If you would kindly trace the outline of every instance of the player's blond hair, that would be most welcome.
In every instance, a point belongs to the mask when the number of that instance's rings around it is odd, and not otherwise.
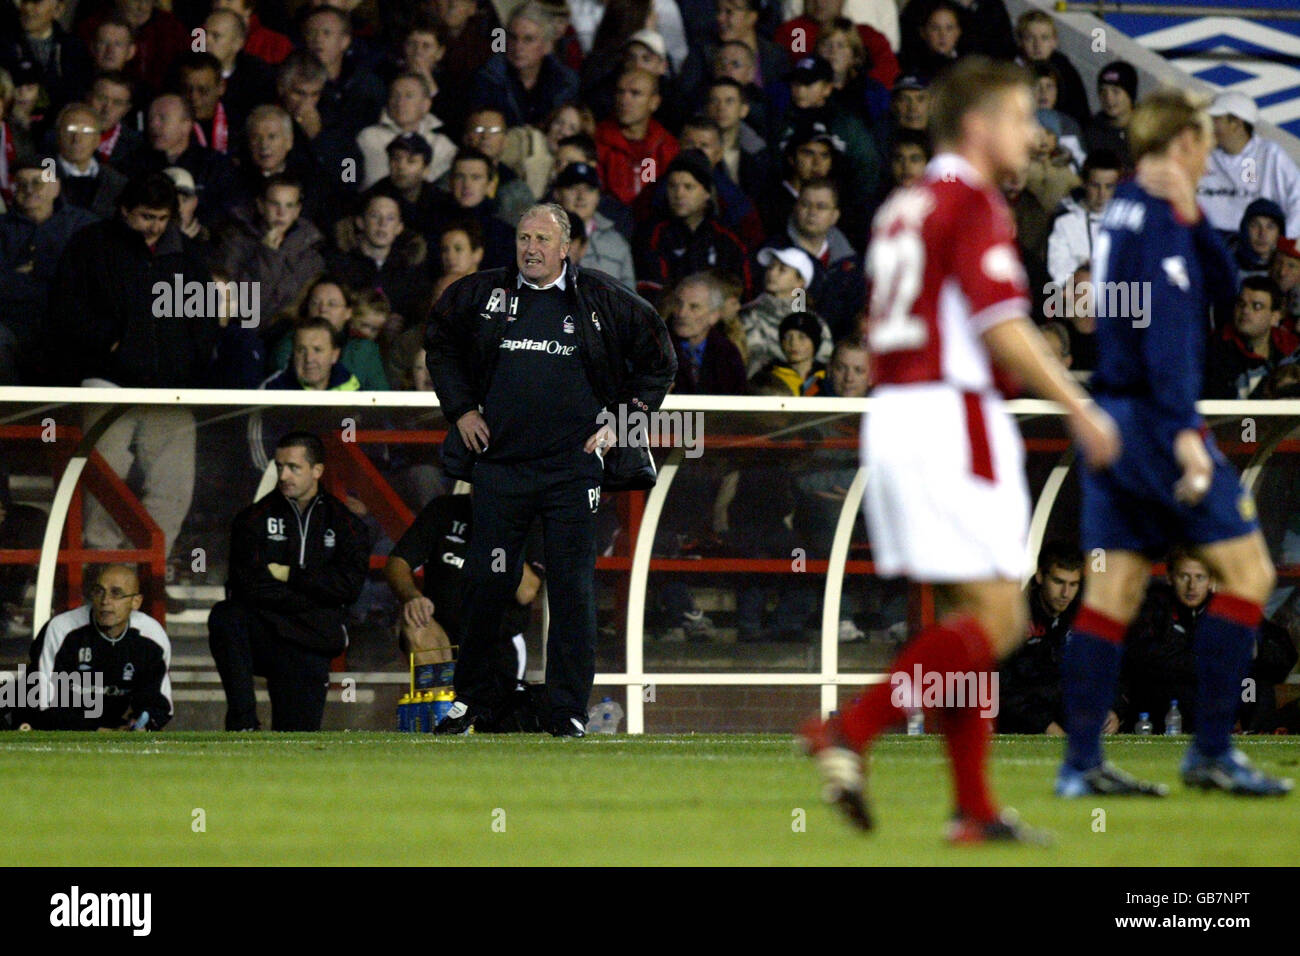
[[[1020,65],[973,54],[965,56],[943,71],[931,89],[929,129],[936,150],[959,143],[963,135],[963,120],[968,113],[996,106],[994,101],[1010,90],[1022,88],[1028,93],[1032,91],[1033,79],[1028,70]]]
[[[1144,98],[1133,111],[1127,128],[1131,159],[1135,165],[1144,155],[1163,153],[1180,133],[1187,129],[1197,129],[1206,137],[1213,137],[1213,127],[1208,114],[1209,98],[1178,88],[1169,87],[1157,91]]]

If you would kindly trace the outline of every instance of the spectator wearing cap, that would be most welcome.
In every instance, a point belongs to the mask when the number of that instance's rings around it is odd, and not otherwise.
[[[649,290],[658,290],[670,286],[691,273],[715,268],[739,274],[747,294],[752,285],[747,251],[742,240],[717,219],[712,168],[706,156],[698,150],[686,150],[667,167],[665,176],[669,217],[645,228],[643,237],[634,244],[639,284]]]
[[[598,152],[598,169],[606,190],[622,203],[632,208],[639,222],[649,215],[649,190],[644,200],[638,201],[644,189],[646,170],[653,172],[656,180],[679,153],[679,145],[676,138],[652,116],[660,102],[657,78],[643,70],[624,72],[617,81],[614,111],[612,116],[597,124],[595,136]]]
[[[917,74],[905,73],[896,80],[891,92],[889,111],[875,126],[873,133],[876,142],[883,145],[890,145],[898,131],[907,130],[928,135],[930,96],[927,78]]]
[[[557,176],[552,187],[556,201],[569,213],[571,223],[580,219],[585,230],[588,245],[583,260],[584,269],[595,269],[612,276],[631,290],[636,289],[636,277],[631,246],[619,232],[612,221],[599,211],[600,193],[599,173],[594,165],[584,162],[567,165]]]
[[[557,35],[555,18],[538,2],[528,0],[513,11],[507,24],[505,52],[495,54],[476,72],[470,85],[473,105],[495,107],[506,117],[506,126],[529,125],[539,126],[550,112],[561,105],[576,100],[579,93],[579,77],[551,52]]]
[[[882,178],[880,172],[883,163],[879,147],[861,119],[837,106],[830,97],[834,90],[832,68],[825,58],[814,54],[797,60],[788,77],[792,104],[777,142],[782,145],[798,130],[809,126],[823,128],[841,143],[846,163],[846,173],[842,180],[846,195],[845,208],[865,213],[867,204],[878,192]]]
[[[1212,227],[1227,233],[1236,232],[1247,206],[1256,198],[1270,199],[1283,209],[1286,217],[1285,235],[1300,236],[1300,169],[1278,144],[1257,134],[1258,108],[1251,98],[1239,92],[1229,92],[1218,95],[1208,110],[1212,120],[1216,142],[1198,187],[1198,200]]]
[[[1095,247],[1101,232],[1102,215],[1118,184],[1122,174],[1120,158],[1111,151],[1099,150],[1089,155],[1083,170],[1083,186],[1079,194],[1068,196],[1062,201],[1062,210],[1053,223],[1047,242],[1047,267],[1051,282],[1063,286],[1079,265],[1093,261]]]
[[[751,253],[761,245],[765,234],[762,222],[752,201],[730,176],[722,162],[723,150],[720,130],[714,122],[706,116],[699,115],[687,121],[682,128],[679,143],[683,151],[696,150],[704,154],[710,164],[719,221],[738,236]],[[653,203],[656,216],[662,216],[666,211],[666,184],[660,184],[656,190]]]
[[[773,39],[786,50],[793,62],[810,50],[816,49],[821,32],[831,28],[844,14],[845,0],[805,0],[802,14],[781,24],[775,32]],[[887,36],[866,23],[855,23],[854,27],[866,52],[867,74],[888,90],[901,72]],[[795,37],[801,38],[801,50],[795,51]]]
[[[754,387],[762,389],[775,383],[796,396],[816,394],[825,378],[826,364],[816,361],[815,356],[821,344],[823,323],[813,312],[792,312],[784,317],[778,326],[782,358],[773,360],[757,373],[753,380]]]
[[[433,93],[426,78],[415,73],[404,73],[394,78],[389,87],[387,106],[380,114],[378,122],[363,129],[357,136],[357,146],[362,156],[364,169],[363,188],[367,189],[388,175],[387,145],[398,136],[413,133],[422,136],[430,145],[432,158],[425,174],[430,181],[436,180],[449,170],[456,151],[456,144],[441,131],[442,121],[431,113]]]
[[[1059,37],[1055,21],[1051,15],[1040,9],[1029,9],[1016,20],[1015,37],[1018,50],[1017,61],[1032,69],[1039,76],[1043,70],[1053,70],[1058,98],[1049,106],[1067,115],[1079,126],[1087,122],[1090,116],[1087,94],[1081,76],[1070,60],[1059,49]]]
[[[133,176],[160,171],[171,166],[179,166],[188,170],[194,178],[199,198],[199,218],[206,224],[212,224],[222,215],[234,192],[234,177],[232,168],[226,157],[194,140],[193,114],[187,102],[177,94],[164,94],[154,99],[148,110],[147,127],[148,147],[135,157]]]
[[[1082,183],[1075,170],[1073,154],[1060,143],[1064,116],[1056,110],[1040,109],[1035,113],[1039,128],[1031,150],[1028,174],[1027,189],[1033,193],[1046,210],[1054,212],[1063,199]]]
[[[206,255],[211,238],[211,230],[197,219],[198,200],[196,187],[192,175],[182,167],[169,167],[162,171],[172,182],[176,189],[178,206],[177,215],[177,224],[182,234],[194,242],[197,248]]]
[[[1278,285],[1284,297],[1283,311],[1284,315],[1283,324],[1292,331],[1300,334],[1300,244],[1294,239],[1284,237],[1279,239],[1269,275]]]
[[[400,197],[403,223],[430,242],[436,237],[442,223],[442,211],[446,204],[446,193],[427,178],[426,172],[432,159],[432,148],[427,140],[416,132],[394,137],[385,148],[388,159],[388,175],[376,184],[376,188],[389,190]]]
[[[765,268],[762,294],[743,308],[740,317],[746,333],[747,351],[747,374],[752,378],[770,363],[785,358],[781,348],[781,323],[786,316],[805,305],[806,290],[814,279],[815,267],[811,256],[802,249],[792,246],[784,248],[764,248],[757,256],[758,263]],[[830,358],[832,339],[829,328],[821,318],[812,313],[817,319],[821,332],[814,358],[823,363]]]
[[[65,104],[81,94],[89,84],[92,70],[91,60],[86,47],[77,37],[67,32],[59,21],[64,11],[63,0],[26,0],[18,4],[19,30],[0,39],[0,66],[12,72],[25,64],[42,87],[44,99],[36,104],[41,115],[52,116]]]
[[[699,272],[687,276],[678,283],[672,294],[668,326],[678,361],[674,390],[678,394],[744,395],[747,389],[747,377],[744,361],[737,347],[728,337],[721,323],[725,290],[710,272]]]
[[[353,143],[361,130],[378,120],[385,101],[383,82],[365,62],[365,57],[355,48],[352,20],[346,13],[332,6],[317,6],[302,19],[302,43],[324,66],[326,78],[317,103],[321,128],[344,142]],[[336,174],[338,167],[326,162],[332,174]]]
[[[1237,263],[1239,276],[1268,274],[1280,238],[1285,234],[1285,216],[1280,206],[1271,200],[1260,197],[1249,204],[1243,215],[1239,231],[1229,246]]]
[[[86,100],[98,115],[101,127],[101,138],[95,154],[98,159],[124,172],[132,167],[136,155],[144,146],[144,136],[127,121],[128,114],[132,114],[135,88],[129,76],[121,72],[99,74],[93,81]]]
[[[654,114],[655,118],[674,134],[678,132],[692,105],[692,99],[684,95],[678,79],[674,74],[663,37],[656,30],[642,29],[632,34],[623,45],[620,56],[612,69],[592,70],[583,92],[583,100],[597,117],[611,115],[615,103],[617,79],[622,73],[632,70],[643,70],[657,78],[660,102]]]
[[[324,237],[313,223],[302,217],[302,185],[290,177],[280,174],[265,178],[261,195],[251,204],[235,207],[218,234],[212,258],[213,268],[236,282],[259,283],[261,312],[273,316],[290,306],[326,265],[323,253]]]
[[[1300,338],[1282,325],[1284,302],[1282,290],[1268,276],[1248,276],[1242,280],[1235,304],[1232,323],[1225,326],[1211,342],[1206,355],[1206,371],[1202,398],[1211,399],[1244,399],[1256,397],[1256,388],[1278,366],[1290,360],[1300,346]]]
[[[552,179],[571,163],[584,162],[597,168],[599,174],[599,149],[593,136],[581,133],[563,137],[557,142],[551,175]],[[617,198],[607,188],[602,188],[598,210],[613,223],[618,230],[630,243],[633,236],[636,224],[631,209]]]
[[[1083,145],[1088,154],[1103,149],[1113,152],[1127,168],[1130,163],[1127,128],[1137,99],[1138,77],[1135,69],[1128,61],[1116,60],[1104,66],[1097,77],[1098,96],[1101,108],[1085,126]]]
[[[813,126],[795,132],[782,148],[782,167],[774,182],[758,196],[759,212],[769,235],[782,232],[786,227],[803,184],[814,179],[830,178],[838,183],[842,181],[840,171],[843,164],[843,144],[823,127]]]
[[[241,128],[254,107],[274,100],[274,72],[267,62],[247,52],[248,26],[240,14],[230,9],[214,9],[203,23],[207,42],[206,50],[217,60],[224,89],[221,99],[228,113],[231,126],[236,131]]]
[[[363,194],[356,216],[341,222],[336,237],[338,248],[327,255],[328,268],[354,289],[378,288],[384,292],[396,313],[413,321],[422,316],[432,284],[427,241],[415,231],[406,229],[402,218],[400,197],[391,191],[376,187]]]
[[[61,200],[61,181],[44,176],[44,167],[34,163],[17,163],[12,172],[16,197],[8,212],[0,216],[0,384],[13,385],[34,379],[39,371],[41,330],[48,308],[51,287],[61,254],[74,233],[96,220],[92,213]]]
[[[537,200],[528,185],[502,158],[506,147],[508,131],[505,118],[501,111],[492,107],[480,107],[469,113],[461,144],[466,148],[479,152],[490,161],[490,169],[487,195],[495,204],[497,215],[508,225],[514,227],[523,212]],[[449,177],[445,176],[437,184],[447,189]]]
[[[100,142],[101,126],[98,114],[84,103],[69,103],[60,110],[55,125],[57,149],[56,159],[62,184],[60,192],[64,202],[90,212],[98,219],[110,218],[115,212],[117,199],[127,182],[125,175],[95,157]]]
[[[755,196],[766,186],[771,175],[767,141],[746,121],[751,111],[743,87],[732,78],[718,77],[710,81],[705,100],[705,114],[718,126],[722,145],[722,161],[730,178],[749,196]]]

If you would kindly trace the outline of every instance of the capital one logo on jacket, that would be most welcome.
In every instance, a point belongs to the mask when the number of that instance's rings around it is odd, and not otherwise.
[[[539,351],[554,355],[571,355],[575,353],[577,345],[562,345],[558,340],[503,339],[500,346],[501,349],[509,351],[521,350],[526,351]]]

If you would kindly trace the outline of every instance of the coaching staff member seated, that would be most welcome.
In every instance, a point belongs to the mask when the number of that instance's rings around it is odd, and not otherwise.
[[[650,486],[655,476],[647,447],[618,447],[612,430],[596,421],[604,409],[616,416],[656,410],[675,377],[676,361],[665,325],[653,308],[610,276],[573,266],[568,260],[569,219],[558,204],[540,204],[527,209],[516,227],[516,265],[472,274],[453,283],[436,303],[426,333],[427,366],[448,420],[455,423],[443,452],[447,473],[473,482],[473,532],[466,561],[465,632],[455,675],[456,702],[436,730],[442,733],[466,733],[503,704],[495,690],[501,615],[517,580],[515,572],[533,516],[541,515],[551,614],[546,671],[552,735],[582,737],[595,668],[596,615],[594,598],[595,516],[602,491]]]
[[[272,711],[272,728],[277,731],[319,731],[326,698],[330,661],[345,649],[348,640],[344,620],[346,610],[360,595],[369,564],[369,540],[363,524],[337,499],[320,489],[325,453],[319,437],[307,432],[290,432],[280,439],[273,454],[278,476],[277,488],[238,514],[233,522],[227,599],[212,607],[209,618],[209,642],[227,698],[226,730],[258,729],[253,675],[266,676]]]
[[[12,720],[14,726],[53,730],[159,730],[170,721],[173,711],[169,674],[170,642],[161,624],[140,610],[143,600],[137,571],[131,566],[114,564],[102,568],[88,593],[90,602],[51,618],[39,631],[30,649],[28,672],[29,691],[32,675],[37,675],[48,696],[6,715],[0,712],[0,727]]]

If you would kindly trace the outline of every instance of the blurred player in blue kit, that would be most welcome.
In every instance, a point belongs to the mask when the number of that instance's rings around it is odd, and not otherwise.
[[[1138,610],[1156,558],[1174,543],[1188,542],[1220,582],[1195,636],[1199,716],[1196,735],[1181,767],[1185,785],[1248,795],[1281,795],[1291,790],[1291,781],[1271,778],[1253,767],[1229,741],[1243,682],[1250,666],[1263,606],[1273,588],[1275,575],[1249,492],[1240,486],[1236,472],[1215,445],[1194,405],[1201,392],[1209,311],[1214,298],[1234,295],[1238,281],[1233,261],[1196,203],[1196,188],[1215,140],[1205,106],[1184,91],[1169,89],[1151,95],[1138,106],[1128,127],[1137,180],[1121,185],[1107,209],[1093,260],[1097,310],[1098,368],[1091,384],[1099,405],[1113,417],[1120,430],[1123,452],[1107,470],[1083,470],[1082,546],[1086,554],[1104,557],[1104,566],[1089,569],[1082,605],[1064,651],[1062,670],[1068,743],[1056,784],[1057,795],[1166,795],[1164,785],[1140,781],[1102,759],[1101,731],[1114,696],[1125,632]]]

